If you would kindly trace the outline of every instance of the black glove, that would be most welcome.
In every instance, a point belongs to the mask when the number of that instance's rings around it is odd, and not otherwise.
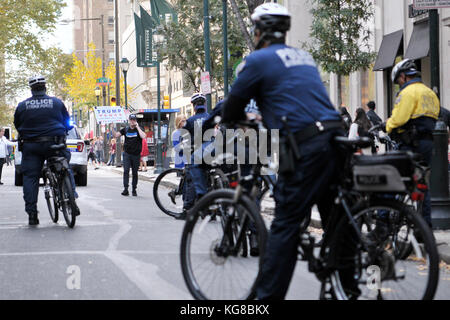
[[[386,133],[386,122],[384,122],[379,125],[380,126],[380,130],[381,130]]]

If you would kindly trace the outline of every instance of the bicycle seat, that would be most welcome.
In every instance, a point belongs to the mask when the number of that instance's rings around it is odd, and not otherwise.
[[[54,145],[50,146],[50,149],[53,151],[60,151],[65,149],[66,147],[66,145],[64,144],[57,144],[59,145]]]
[[[372,141],[370,138],[364,137],[359,138],[355,139],[349,139],[345,137],[339,136],[338,136],[334,138],[335,142],[343,146],[349,147],[362,148],[366,148],[371,146],[372,145]]]

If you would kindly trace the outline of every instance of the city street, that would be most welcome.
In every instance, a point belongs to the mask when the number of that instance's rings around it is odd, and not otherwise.
[[[14,168],[5,166],[0,194],[0,299],[164,299],[175,300],[192,299],[184,282],[179,261],[179,246],[184,222],[165,216],[156,206],[152,198],[152,183],[141,181],[138,187],[138,198],[120,196],[122,189],[122,176],[103,168],[99,170],[89,169],[88,187],[78,187],[81,214],[74,229],[69,229],[61,216],[58,224],[53,224],[50,219],[43,194],[39,195],[40,224],[37,228],[28,226],[22,196],[22,188],[13,186]],[[306,265],[302,263],[298,266],[287,299],[317,299],[319,294],[319,283],[312,274],[306,272]],[[81,275],[80,289],[68,289],[67,283],[73,271],[73,266],[78,267]]]
[[[138,188],[138,198],[120,196],[122,176],[103,167],[99,170],[89,169],[88,187],[78,187],[80,197],[78,201],[82,214],[73,230],[67,228],[63,219],[56,225],[50,221],[42,191],[39,198],[40,224],[37,228],[28,226],[28,221],[23,209],[22,189],[13,185],[13,167],[4,167],[4,177],[0,195],[0,299],[164,299],[177,300],[192,299],[183,280],[179,259],[179,247],[183,223],[165,215],[157,209],[151,195],[153,183],[141,181]],[[312,274],[307,272],[305,263],[299,261],[287,298],[292,299],[317,299],[319,295],[319,283]],[[448,271],[442,273],[436,298],[445,299],[450,295],[450,275]],[[79,287],[74,287],[71,276],[75,269],[81,274]]]

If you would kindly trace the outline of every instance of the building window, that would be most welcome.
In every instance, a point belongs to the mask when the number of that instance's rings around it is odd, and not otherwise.
[[[115,59],[115,53],[114,52],[110,52],[109,55],[109,59],[110,61]]]
[[[114,16],[108,16],[108,24],[110,25],[114,25]]]
[[[109,31],[108,34],[108,43],[110,44],[114,44],[114,41],[115,35],[114,31]]]
[[[361,72],[361,99],[362,107],[365,107],[369,101],[374,101],[375,99],[376,94],[375,89],[375,73],[371,70],[374,68],[370,67],[369,69],[363,70]]]

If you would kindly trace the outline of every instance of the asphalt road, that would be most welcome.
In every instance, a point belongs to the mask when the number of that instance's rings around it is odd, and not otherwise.
[[[78,188],[79,197],[78,202],[81,212],[74,229],[69,229],[61,216],[58,224],[52,223],[48,214],[42,189],[39,196],[40,225],[36,227],[29,227],[22,196],[22,188],[14,186],[14,168],[4,166],[2,182],[6,183],[0,187],[0,299],[152,299],[177,300],[192,299],[183,279],[179,256],[181,235],[184,223],[164,215],[156,206],[152,198],[152,183],[140,181],[138,188],[138,197],[124,197],[120,195],[122,188],[122,177],[118,174],[104,169],[94,170],[89,169],[88,186]],[[319,295],[320,285],[315,276],[307,272],[307,265],[303,263],[298,263],[288,294],[287,299],[317,299]],[[450,273],[441,277],[437,298],[450,299]]]

